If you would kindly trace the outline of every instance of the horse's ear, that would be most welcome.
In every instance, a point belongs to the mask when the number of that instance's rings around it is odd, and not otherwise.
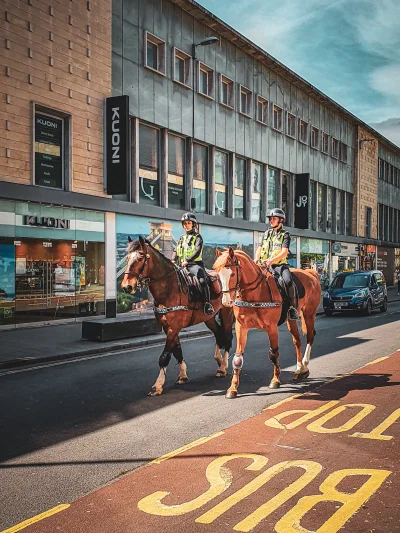
[[[132,241],[132,239],[129,235],[128,237],[128,242],[131,243]]]
[[[231,259],[235,259],[235,256],[233,248],[230,245],[228,249],[229,255],[229,256]]]
[[[216,247],[215,252],[216,257],[220,257],[218,256],[222,255],[222,252],[217,248]]]
[[[145,245],[145,242],[142,236],[140,234],[138,238],[141,248],[142,246],[142,249]]]

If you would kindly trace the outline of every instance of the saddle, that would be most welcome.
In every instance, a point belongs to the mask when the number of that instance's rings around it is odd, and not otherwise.
[[[202,287],[197,278],[191,274],[191,272],[184,268],[179,268],[179,274],[180,280],[183,286],[188,288],[189,303],[196,303],[200,301],[205,301],[209,297],[205,293],[204,287]],[[219,278],[215,272],[205,269],[205,277],[207,286],[210,293],[210,301],[218,298],[222,290]]]
[[[290,305],[289,297],[286,284],[281,276],[274,271],[273,276],[274,280],[282,298],[282,310],[278,325],[279,326],[286,321],[287,315]],[[296,300],[302,299],[305,295],[305,290],[304,286],[295,273],[291,272],[293,281],[293,285],[295,290],[296,296]]]

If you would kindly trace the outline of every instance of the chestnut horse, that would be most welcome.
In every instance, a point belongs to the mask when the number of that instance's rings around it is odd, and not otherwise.
[[[213,267],[220,277],[224,294],[223,305],[233,307],[236,320],[236,351],[233,361],[233,375],[231,385],[226,394],[226,398],[236,398],[238,393],[239,378],[243,364],[243,357],[249,329],[253,328],[265,330],[269,337],[270,344],[269,357],[274,366],[274,374],[269,386],[273,389],[280,387],[280,377],[278,335],[278,323],[281,317],[282,307],[282,298],[274,278],[270,272],[262,270],[244,251],[234,250],[230,247],[217,258]],[[314,270],[308,269],[303,270],[291,269],[303,285],[305,292],[304,296],[299,298],[297,309],[301,314],[303,331],[307,336],[307,346],[303,358],[301,351],[301,340],[296,320],[286,320],[296,350],[297,368],[292,380],[297,381],[309,377],[309,365],[311,349],[315,336],[315,318],[318,306],[320,302],[321,290],[318,275]],[[232,302],[232,294],[236,300]]]
[[[160,371],[158,377],[148,395],[152,396],[161,395],[165,381],[166,369],[173,353],[179,367],[179,374],[176,384],[182,384],[188,381],[186,364],[183,357],[179,336],[180,329],[204,322],[209,329],[214,333],[216,340],[215,358],[219,367],[216,377],[223,377],[227,375],[229,351],[232,344],[232,326],[234,317],[231,309],[222,306],[222,295],[220,282],[217,275],[214,284],[214,289],[217,296],[211,302],[215,311],[214,315],[205,315],[203,311],[203,303],[190,303],[188,289],[183,279],[179,274],[180,269],[170,260],[140,236],[137,241],[132,241],[129,237],[127,264],[121,287],[126,292],[131,294],[135,292],[137,288],[148,286],[155,302],[154,313],[167,336],[166,342],[159,360]],[[221,310],[222,327],[215,319],[215,315]],[[224,357],[220,353],[220,349],[224,351]]]

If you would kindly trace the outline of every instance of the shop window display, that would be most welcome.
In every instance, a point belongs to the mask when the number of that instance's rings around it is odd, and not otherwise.
[[[330,274],[329,253],[329,241],[305,238],[300,238],[300,257],[301,269],[310,268],[316,270],[319,276],[321,287],[323,289],[329,285]]]

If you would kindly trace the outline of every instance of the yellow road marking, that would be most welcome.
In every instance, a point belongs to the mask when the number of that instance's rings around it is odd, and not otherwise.
[[[31,525],[51,516],[64,510],[71,506],[68,504],[61,504],[51,509],[33,517],[22,522],[8,529],[4,530],[0,533],[15,533],[22,530]]]
[[[176,450],[162,456],[150,462],[150,464],[159,464],[164,461],[173,457],[183,452],[207,442],[224,434],[224,430],[207,437],[203,437]]]
[[[390,357],[388,356],[384,356],[370,362],[363,366],[369,366],[377,363],[387,359]]]

